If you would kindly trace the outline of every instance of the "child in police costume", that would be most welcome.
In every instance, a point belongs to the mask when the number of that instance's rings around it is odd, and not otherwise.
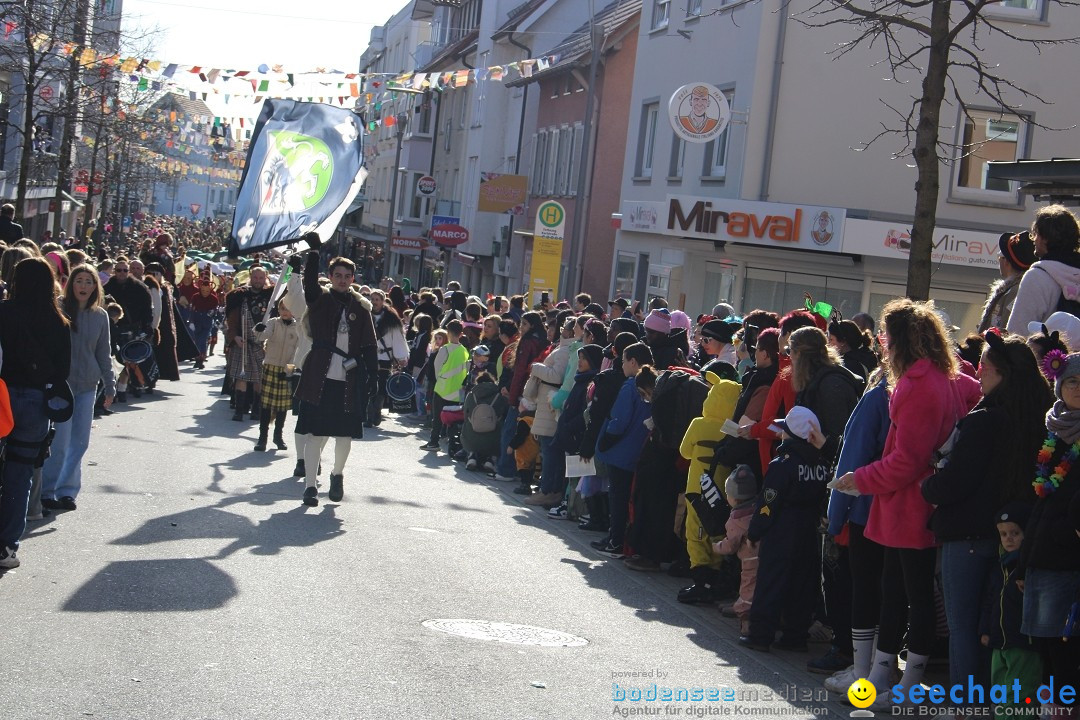
[[[760,543],[757,581],[750,617],[750,634],[740,636],[739,643],[752,649],[766,651],[773,645],[777,628],[782,629],[782,637],[774,644],[778,649],[805,650],[816,596],[820,593],[821,561],[818,528],[823,512],[832,461],[819,448],[825,441],[817,416],[805,406],[794,406],[784,419],[775,421],[784,434],[776,457],[770,462],[747,534],[749,541]]]

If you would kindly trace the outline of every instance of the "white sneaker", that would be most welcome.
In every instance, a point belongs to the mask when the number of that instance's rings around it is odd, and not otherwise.
[[[506,476],[496,473],[494,479],[498,481],[509,482],[516,481],[519,479],[514,476]]]
[[[495,472],[495,465],[492,461],[488,460],[483,463],[483,470],[490,472]]]
[[[844,695],[849,688],[858,678],[855,677],[853,665],[843,670],[839,671],[828,678],[823,682],[826,689],[832,692]]]
[[[0,568],[9,569],[20,567],[20,562],[16,555],[16,549],[9,547],[0,548]]]
[[[466,469],[472,471],[477,470],[478,464],[475,458],[469,458],[466,464]]]

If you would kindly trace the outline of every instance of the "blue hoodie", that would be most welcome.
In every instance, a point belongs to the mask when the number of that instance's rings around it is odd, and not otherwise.
[[[638,460],[650,431],[644,424],[651,416],[651,407],[641,397],[637,389],[635,378],[631,377],[625,380],[598,437],[596,457],[606,464],[628,471],[634,471]],[[604,451],[599,450],[606,435],[619,437],[612,448]]]
[[[836,472],[837,478],[879,459],[883,451],[891,422],[889,416],[889,397],[887,389],[887,379],[883,378],[877,385],[865,393],[856,406],[844,429],[843,444],[837,463]],[[830,495],[828,507],[829,533],[835,537],[841,533],[845,523],[850,522],[865,526],[868,520],[873,495],[856,496],[833,491]]]

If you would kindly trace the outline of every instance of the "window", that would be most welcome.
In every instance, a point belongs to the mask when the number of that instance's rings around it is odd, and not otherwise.
[[[616,263],[615,296],[629,298],[633,297],[637,265],[637,258],[633,253],[623,252],[619,251]]]
[[[683,172],[686,148],[686,142],[673,133],[672,147],[668,172],[669,178],[676,178],[681,179]]]
[[[654,0],[653,12],[651,29],[655,30],[667,27],[669,21],[671,0]]]
[[[432,123],[433,119],[432,104],[435,99],[431,96],[423,96],[417,109],[418,118],[417,116],[416,134],[430,137],[432,130]]]
[[[849,317],[860,311],[863,283],[857,280],[787,272],[751,267],[747,267],[742,307],[750,308],[799,307],[804,303],[804,293],[808,292],[817,300],[827,302],[840,311],[844,317]]]
[[[998,2],[991,2],[985,7],[988,13],[994,15],[1027,19],[1043,19],[1043,0],[1002,0]]]
[[[544,176],[543,188],[541,194],[549,196],[555,195],[556,179],[558,164],[558,156],[560,141],[560,131],[557,127],[549,130],[548,139],[547,158]]]
[[[701,10],[702,4],[701,0],[687,0],[687,4],[686,13],[687,17],[697,17],[701,15]]]
[[[963,117],[962,134],[957,151],[960,155],[954,176],[954,193],[960,196],[1017,201],[1015,182],[987,177],[988,162],[993,161],[1013,162],[1025,156],[1024,137],[1025,123],[1022,117],[989,111],[970,110],[968,116]]]
[[[482,116],[485,93],[487,82],[478,82],[473,89],[475,100],[475,104],[472,127],[480,127],[482,124]],[[478,67],[487,67],[488,53],[486,51],[480,54]]]
[[[467,102],[467,92],[461,92],[458,102],[459,108],[459,115],[458,126],[461,130],[465,128],[468,103]]]
[[[416,192],[417,183],[424,173],[414,172],[411,176],[411,180],[406,191],[406,197],[411,199],[408,208],[408,219],[413,220],[418,220],[422,219],[424,204],[428,201]]]
[[[638,146],[638,159],[636,176],[644,178],[650,178],[652,174],[656,128],[659,116],[659,102],[655,102],[644,105]]]
[[[555,185],[554,194],[564,196],[568,194],[567,182],[568,176],[570,155],[572,151],[571,144],[573,140],[573,135],[568,126],[563,126],[559,133],[559,143],[555,168],[557,177]]]
[[[534,137],[534,154],[532,168],[532,173],[531,194],[540,196],[543,192],[543,180],[546,161],[547,134],[546,130],[540,130]]]
[[[731,127],[730,123],[723,133],[713,140],[705,144],[704,163],[702,174],[704,177],[722,179],[726,177],[726,167]],[[725,92],[730,107],[733,100],[733,94]]]
[[[451,146],[452,120],[447,119],[443,132],[444,142],[444,151],[449,153]]]

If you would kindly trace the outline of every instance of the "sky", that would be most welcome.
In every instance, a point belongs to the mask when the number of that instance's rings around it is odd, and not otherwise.
[[[352,72],[357,70],[360,56],[366,47],[372,27],[384,24],[406,0],[310,0],[305,3],[292,0],[123,0],[123,25],[126,33],[142,34],[155,28],[159,30],[152,41],[149,57],[167,62],[240,70],[257,68],[261,64],[282,64],[286,69],[299,72],[319,67]]]

